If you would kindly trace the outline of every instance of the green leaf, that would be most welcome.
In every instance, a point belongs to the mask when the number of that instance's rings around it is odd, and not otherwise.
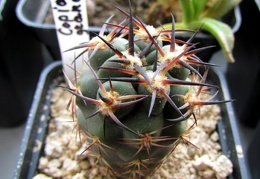
[[[234,47],[234,34],[231,28],[226,24],[222,22],[215,19],[209,18],[203,18],[203,19],[196,21],[190,24],[188,28],[194,29],[198,29],[202,24],[204,25],[200,28],[205,31],[206,31],[216,38],[220,46],[225,57],[228,61],[228,62],[233,63],[235,62],[232,52]]]
[[[194,13],[193,16],[194,16],[193,19],[199,19],[200,15],[205,8],[209,0],[193,0]]]
[[[194,20],[193,18],[194,10],[193,4],[192,1],[194,0],[180,0],[180,2],[179,0],[182,12],[182,21],[184,24],[188,24]]]
[[[215,0],[214,3],[215,4],[212,4],[210,8],[204,10],[204,12],[202,12],[200,17],[202,18],[204,17],[208,17],[212,18],[217,19],[221,18],[223,16],[236,7],[242,0]]]

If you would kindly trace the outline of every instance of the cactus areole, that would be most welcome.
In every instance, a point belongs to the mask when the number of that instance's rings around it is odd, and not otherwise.
[[[76,66],[71,65],[75,72],[75,80],[71,81],[66,77],[68,86],[64,88],[72,94],[70,105],[73,117],[77,120],[78,127],[88,138],[90,144],[88,148],[107,164],[109,170],[117,178],[142,178],[150,175],[159,168],[166,158],[173,153],[177,145],[184,141],[184,137],[190,129],[186,126],[188,117],[193,116],[194,120],[194,126],[196,126],[196,110],[201,106],[221,103],[229,101],[215,101],[211,98],[202,100],[200,96],[213,88],[216,92],[218,87],[212,84],[208,84],[206,80],[208,69],[215,64],[205,63],[195,55],[209,47],[197,49],[192,40],[198,31],[193,32],[194,36],[186,42],[175,39],[174,17],[172,21],[174,27],[170,30],[163,30],[157,31],[154,27],[144,24],[139,18],[132,15],[131,8],[131,1],[128,13],[116,7],[115,8],[126,17],[124,21],[117,24],[109,23],[110,17],[104,24],[99,34],[88,42],[70,49],[82,49],[82,53],[76,56],[75,60],[82,60],[83,70],[79,72]],[[88,53],[88,59],[81,59],[83,53]],[[113,30],[105,33],[108,26]]]

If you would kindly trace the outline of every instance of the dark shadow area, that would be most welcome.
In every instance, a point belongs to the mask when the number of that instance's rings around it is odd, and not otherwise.
[[[0,22],[0,63],[1,61],[0,70],[0,82],[1,86],[0,91],[0,127],[11,127],[19,125],[25,122],[30,108],[39,75],[44,66],[44,61],[42,51],[42,46],[39,41],[37,41],[30,29],[23,24],[17,19],[15,11],[17,0],[8,0],[5,4],[2,14],[3,19]]]
[[[237,61],[233,64],[229,64],[226,75],[229,86],[230,91],[232,98],[237,99],[234,103],[234,107],[238,121],[245,130],[245,131],[249,130],[253,132],[251,136],[246,138],[248,145],[246,147],[245,156],[247,159],[252,179],[260,178],[260,172],[258,163],[260,159],[259,150],[260,152],[260,143],[258,142],[260,135],[260,131],[259,118],[260,120],[259,105],[257,104],[260,100],[260,44],[259,46],[260,36],[259,34],[260,30],[259,25],[256,25],[260,18],[260,12],[254,0],[243,0],[240,6],[242,17],[242,22],[241,26],[239,30],[235,35],[235,43],[234,56]],[[245,133],[240,135],[245,135],[246,131]]]

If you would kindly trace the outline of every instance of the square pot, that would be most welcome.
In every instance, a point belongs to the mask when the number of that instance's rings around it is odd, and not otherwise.
[[[43,152],[43,146],[47,133],[49,119],[51,98],[51,92],[60,82],[64,82],[62,71],[62,63],[58,61],[46,67],[42,73],[35,94],[34,99],[27,122],[23,138],[18,161],[14,176],[15,179],[31,179],[37,173],[38,161]],[[224,103],[220,104],[222,120],[218,121],[217,128],[220,138],[220,142],[222,149],[222,153],[228,157],[232,161],[233,167],[233,173],[228,177],[235,179],[241,178],[246,179],[248,178],[248,173],[240,140],[236,121],[235,112],[234,114],[232,103]],[[208,76],[209,81],[219,86],[219,100],[225,100],[230,99],[229,91],[227,85],[225,77],[221,72],[214,69],[210,69]]]

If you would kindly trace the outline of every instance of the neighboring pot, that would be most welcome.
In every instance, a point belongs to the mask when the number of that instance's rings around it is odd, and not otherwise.
[[[50,102],[51,92],[59,83],[64,81],[62,70],[62,63],[58,61],[51,64],[44,69],[39,80],[30,112],[25,129],[17,165],[14,175],[14,179],[32,179],[35,174],[37,173],[38,161],[43,152],[44,143],[47,133],[49,118],[51,100]],[[249,178],[247,168],[246,166],[236,122],[236,118],[233,109],[232,103],[223,103],[225,104],[220,104],[222,121],[221,119],[218,123],[217,128],[220,138],[220,142],[223,154],[227,156],[233,162],[233,174],[228,178],[236,179],[241,178],[245,179]],[[212,83],[219,86],[219,100],[223,100],[230,99],[229,91],[227,85],[224,75],[219,71],[213,69],[209,71],[208,78]]]
[[[50,53],[54,60],[61,59],[60,50],[56,33],[55,26],[54,24],[48,24],[44,22],[47,15],[49,11],[51,4],[50,0],[20,0],[18,4],[16,9],[16,13],[21,22],[27,26],[31,27],[34,31],[39,40],[44,44],[45,44]],[[193,43],[200,42],[197,46],[198,48],[212,45],[216,48],[211,48],[207,50],[207,52],[200,53],[196,54],[204,61],[209,61],[213,53],[219,50],[220,47],[217,41],[214,37],[207,33],[198,33]],[[221,20],[229,25],[232,29],[234,33],[239,29],[241,22],[241,16],[239,6],[237,6],[234,10],[224,16]],[[177,39],[185,40],[185,41],[191,37],[191,34],[176,34]],[[89,29],[90,35],[93,35],[93,32],[97,34],[100,30],[100,27],[90,26]]]

